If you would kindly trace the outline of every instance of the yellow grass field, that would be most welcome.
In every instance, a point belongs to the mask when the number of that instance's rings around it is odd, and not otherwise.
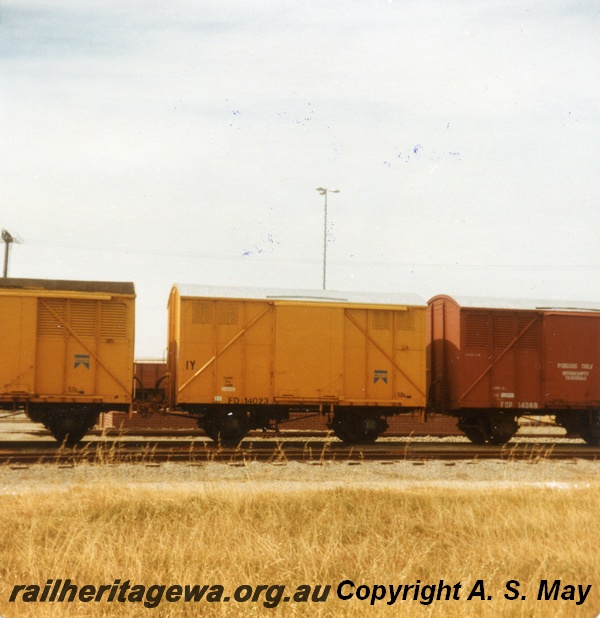
[[[600,612],[600,486],[597,480],[598,464],[581,462],[574,464],[500,462],[447,465],[434,461],[418,467],[403,461],[393,465],[369,464],[351,466],[340,463],[320,466],[252,464],[233,468],[225,464],[142,466],[79,465],[69,469],[47,466],[16,470],[4,465],[0,470],[0,616],[399,616],[597,616]],[[75,600],[57,600],[66,581],[75,590]],[[185,600],[196,585],[202,601]]]

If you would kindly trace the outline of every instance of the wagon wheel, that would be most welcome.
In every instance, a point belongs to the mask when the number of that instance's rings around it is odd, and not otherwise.
[[[489,437],[487,442],[491,445],[495,445],[500,446],[505,444],[509,442],[513,436],[515,432],[499,432],[492,433]]]
[[[496,412],[486,412],[482,411],[476,416],[464,416],[459,418],[458,427],[473,444],[483,444],[487,442],[492,445],[502,445],[506,443],[511,439],[518,429],[518,425],[513,415]]]
[[[584,429],[580,433],[581,438],[588,444],[595,446],[600,444],[600,411],[596,410],[590,412]]]
[[[75,447],[98,421],[99,414],[92,412],[62,411],[53,411],[45,414],[41,421],[59,443],[71,447]]]
[[[476,418],[469,416],[463,416],[459,418],[457,425],[458,429],[474,444],[485,444],[488,438],[487,433],[482,425],[480,418]]]
[[[486,419],[486,424],[488,427],[488,434],[487,439],[490,445],[503,445],[510,441],[510,440],[518,430],[518,424],[513,414],[495,413],[491,412]]]
[[[461,430],[465,435],[472,443],[477,444],[484,444],[486,441],[486,437],[480,429],[475,427],[468,427]]]
[[[341,441],[351,444],[371,444],[387,429],[388,423],[383,419],[362,415],[353,411],[346,412],[336,412],[332,421],[329,425],[335,434]]]
[[[237,446],[247,434],[250,428],[249,419],[245,413],[237,413],[231,412],[226,414],[220,414],[206,415],[198,419],[198,425],[203,429],[210,439],[223,445],[228,446]]]

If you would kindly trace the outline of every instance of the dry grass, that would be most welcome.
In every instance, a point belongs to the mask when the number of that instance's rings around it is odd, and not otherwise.
[[[0,495],[0,616],[197,616],[201,615],[322,616],[596,616],[600,611],[600,523],[600,488],[596,485],[571,489],[469,489],[434,487],[368,489],[308,487],[302,490],[282,491],[253,482],[198,485],[194,491],[178,485],[158,487],[123,483],[109,477],[100,482],[77,484],[62,492],[34,490],[15,495]],[[229,595],[238,585],[285,584],[289,591],[302,584],[333,585],[325,603],[282,603],[270,609],[259,603],[170,603],[163,599],[155,610],[138,603],[8,603],[14,584],[45,584],[49,578],[69,578],[78,584],[111,584],[117,579],[147,586],[154,584],[222,584]],[[347,578],[358,584],[391,584],[462,583],[461,601],[435,601],[428,607],[416,601],[397,601],[395,606],[336,599],[336,585]],[[579,607],[570,601],[536,601],[540,579],[561,579],[564,584],[594,584],[586,602]],[[465,600],[476,579],[485,579],[485,593],[493,596],[492,601]],[[505,582],[517,579],[527,600],[504,600]]]

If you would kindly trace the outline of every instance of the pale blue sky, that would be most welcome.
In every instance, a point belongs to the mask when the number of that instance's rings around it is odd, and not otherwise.
[[[575,0],[518,2],[345,0],[292,2],[152,1],[139,2],[1,0],[0,5],[0,111],[3,127],[0,154],[0,225],[24,240],[11,253],[10,276],[73,279],[133,280],[138,290],[137,356],[160,356],[165,346],[166,304],[171,283],[320,288],[322,275],[323,199],[314,189],[320,185],[341,190],[329,196],[328,288],[343,290],[416,293],[426,299],[438,293],[600,301],[600,173],[600,4]]]

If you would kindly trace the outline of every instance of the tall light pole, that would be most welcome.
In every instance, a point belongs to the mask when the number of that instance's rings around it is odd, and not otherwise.
[[[11,234],[7,230],[3,229],[2,232],[2,239],[5,243],[4,264],[3,277],[7,279],[8,269],[8,263],[10,244],[14,242],[15,240]]]
[[[341,192],[337,189],[330,189],[323,187],[315,188],[319,193],[325,197],[324,208],[324,238],[323,261],[323,290],[327,289],[326,288],[326,273],[327,251],[327,195],[329,192],[333,193],[337,193]]]

